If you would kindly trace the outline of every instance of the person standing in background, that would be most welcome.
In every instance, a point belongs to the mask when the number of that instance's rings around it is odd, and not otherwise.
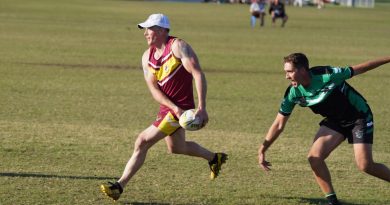
[[[282,26],[283,28],[286,22],[287,22],[288,18],[287,13],[286,15],[284,4],[278,0],[271,0],[271,2],[269,10],[269,14],[271,14],[272,20],[273,25],[275,25],[275,23],[276,19],[281,18],[282,20],[281,28]]]
[[[260,27],[264,26],[264,21],[266,6],[266,0],[252,0],[251,3],[249,11],[250,11],[251,17],[250,19],[251,27],[254,28],[256,23],[256,19],[258,18],[260,22]]]

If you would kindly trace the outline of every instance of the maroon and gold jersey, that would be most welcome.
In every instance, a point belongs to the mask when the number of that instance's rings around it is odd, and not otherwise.
[[[150,48],[149,58],[148,62],[149,70],[153,73],[157,80],[160,90],[175,104],[179,107],[184,110],[191,109],[195,107],[193,93],[192,76],[184,67],[180,59],[174,56],[171,47],[173,43],[177,38],[175,37],[169,36],[168,40],[167,40],[163,54],[161,55],[159,59],[155,59],[154,56],[156,49],[153,47]],[[161,104],[160,109],[169,109],[162,105]]]

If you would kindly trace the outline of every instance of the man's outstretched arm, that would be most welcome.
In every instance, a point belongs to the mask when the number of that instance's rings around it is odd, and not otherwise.
[[[355,65],[351,66],[354,72],[354,75],[362,74],[363,73],[376,68],[382,65],[390,62],[390,56],[386,56],[388,57],[384,57],[373,60],[368,61]]]

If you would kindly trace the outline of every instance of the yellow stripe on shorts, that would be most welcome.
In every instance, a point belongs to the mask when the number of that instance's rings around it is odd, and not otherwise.
[[[179,128],[180,128],[179,122],[175,118],[171,112],[168,112],[168,113],[161,122],[158,127],[160,130],[161,131],[167,135],[171,135],[174,132]]]

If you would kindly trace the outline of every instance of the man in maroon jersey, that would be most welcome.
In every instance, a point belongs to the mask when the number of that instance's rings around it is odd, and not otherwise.
[[[218,175],[222,165],[227,159],[226,153],[214,153],[203,147],[195,142],[187,141],[185,137],[185,130],[181,128],[178,122],[179,116],[186,110],[195,108],[193,93],[192,79],[194,79],[198,98],[198,105],[196,114],[201,120],[204,126],[208,121],[208,115],[206,109],[206,103],[207,83],[204,74],[201,69],[196,55],[191,46],[184,41],[173,36],[169,36],[170,24],[167,16],[160,14],[152,14],[145,22],[138,24],[139,29],[144,29],[144,35],[149,47],[144,53],[142,57],[142,66],[146,83],[153,97],[160,105],[160,110],[154,123],[139,134],[135,144],[134,151],[131,157],[127,163],[121,178],[116,182],[108,185],[101,185],[101,191],[114,200],[119,199],[124,187],[144,163],[148,149],[160,140],[165,139],[169,152],[176,154],[181,154],[203,158],[208,161],[211,171],[210,179],[215,179]]]

